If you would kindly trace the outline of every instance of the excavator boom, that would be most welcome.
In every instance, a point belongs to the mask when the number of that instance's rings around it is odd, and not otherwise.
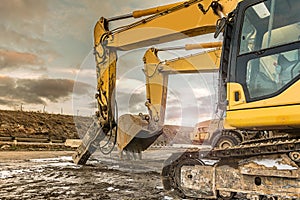
[[[134,23],[110,30],[109,30],[109,21],[102,17],[97,23],[94,30],[95,32],[95,45],[99,45],[102,34],[102,27],[107,27],[107,31],[105,35],[105,44],[107,48],[115,48],[119,50],[127,50],[136,49],[153,45],[177,40],[186,38],[215,32],[216,28],[216,23],[220,18],[225,16],[235,8],[239,0],[221,0],[217,1],[207,0],[192,0],[184,2],[178,3],[165,6],[159,9],[155,8],[151,11],[159,11],[148,17]],[[138,11],[142,13],[144,11]],[[145,12],[148,13],[147,9]]]

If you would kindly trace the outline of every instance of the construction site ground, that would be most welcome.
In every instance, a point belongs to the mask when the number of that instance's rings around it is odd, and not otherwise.
[[[0,200],[13,199],[107,199],[167,199],[178,199],[167,192],[163,190],[162,184],[160,178],[160,173],[162,169],[164,160],[168,158],[175,150],[168,147],[158,147],[161,145],[167,145],[170,143],[181,143],[189,140],[189,132],[194,129],[175,126],[168,126],[164,127],[164,132],[155,143],[156,148],[152,148],[143,153],[143,160],[121,160],[118,155],[118,151],[114,151],[108,155],[101,154],[99,150],[90,158],[86,166],[78,166],[73,164],[71,156],[75,152],[67,150],[71,148],[52,148],[53,144],[33,145],[15,145],[14,140],[29,138],[29,144],[38,139],[62,140],[82,138],[92,122],[91,118],[52,114],[31,112],[15,111],[0,111],[0,138],[5,139],[0,145]]]
[[[166,148],[164,150],[160,149],[152,149],[145,152],[142,160],[122,160],[118,158],[118,152],[114,151],[111,155],[103,156],[98,150],[88,162],[86,166],[79,166],[72,163],[72,151],[0,151],[0,199],[83,199],[151,199],[179,199],[163,190],[162,184],[160,178],[160,173],[165,159],[170,156],[173,150]]]

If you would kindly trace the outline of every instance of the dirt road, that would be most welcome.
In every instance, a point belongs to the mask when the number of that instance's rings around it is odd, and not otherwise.
[[[137,161],[123,161],[117,158],[117,152],[107,156],[103,156],[96,152],[92,159],[89,161],[87,166],[78,166],[73,164],[71,158],[72,152],[49,152],[45,151],[37,152],[2,152],[0,154],[0,199],[102,199],[167,199],[177,199],[164,191],[161,184],[159,172],[160,172],[164,158],[169,156],[172,153],[165,150],[163,155],[157,151],[150,151],[144,154],[144,159]]]

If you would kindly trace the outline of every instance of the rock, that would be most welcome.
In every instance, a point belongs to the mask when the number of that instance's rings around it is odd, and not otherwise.
[[[9,145],[2,145],[0,148],[2,150],[7,150],[11,148],[11,146]]]

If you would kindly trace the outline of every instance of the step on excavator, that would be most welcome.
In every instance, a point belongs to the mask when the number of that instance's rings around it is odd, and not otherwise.
[[[136,12],[107,19],[102,17],[95,26],[94,43],[98,84],[96,97],[98,104],[97,118],[84,138],[73,159],[76,164],[85,164],[92,153],[98,148],[103,149],[105,145],[99,147],[100,141],[107,137],[117,143],[122,151],[140,152],[148,148],[162,132],[164,113],[157,110],[165,103],[160,99],[157,105],[151,95],[147,97],[148,114],[116,116],[116,106],[114,98],[114,92],[116,79],[117,51],[124,51],[211,33],[215,33],[216,38],[222,32],[223,38],[219,63],[218,109],[224,114],[219,120],[222,125],[211,136],[217,145],[218,140],[234,141],[225,146],[220,145],[208,151],[199,149],[190,149],[183,153],[175,153],[166,161],[161,175],[164,188],[173,192],[182,197],[209,199],[300,199],[300,100],[299,96],[300,86],[300,11],[300,1],[290,0],[246,0],[242,1],[226,0],[192,0]],[[132,17],[136,17],[148,16],[134,23],[110,30],[110,23],[116,20]],[[149,82],[146,90],[166,90],[165,86]],[[163,76],[155,66],[148,70]],[[169,71],[181,70],[173,69]]]

